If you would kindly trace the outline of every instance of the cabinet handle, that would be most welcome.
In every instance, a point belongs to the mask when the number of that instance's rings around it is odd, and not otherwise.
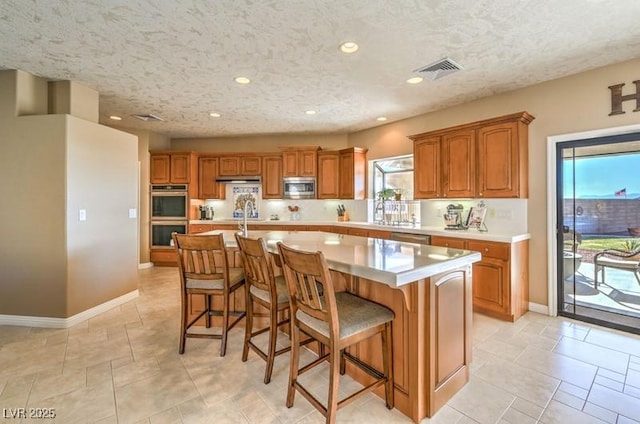
[[[481,192],[478,194],[481,196],[484,194]]]
[[[487,252],[490,250],[487,248],[483,249]]]

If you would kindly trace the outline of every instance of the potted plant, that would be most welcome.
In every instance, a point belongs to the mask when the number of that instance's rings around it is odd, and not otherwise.
[[[388,200],[395,197],[395,190],[390,188],[386,188],[386,189],[381,190],[377,193],[376,197],[380,200],[384,200],[382,201]]]

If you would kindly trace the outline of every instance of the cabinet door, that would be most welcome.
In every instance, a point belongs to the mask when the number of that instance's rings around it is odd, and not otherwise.
[[[338,176],[339,168],[339,152],[327,152],[318,154],[318,170],[317,193],[317,199],[337,199],[339,196]]]
[[[442,159],[443,197],[452,198],[471,197],[475,197],[475,151],[476,147],[475,140],[475,130],[461,130],[448,133],[442,136]]]
[[[366,151],[354,148],[340,150],[339,161],[339,199],[366,199]]]
[[[316,177],[317,173],[317,155],[316,151],[299,151],[298,154],[298,171],[300,176],[312,177]]]
[[[283,168],[283,177],[293,177],[298,176],[298,152],[283,152],[282,156]]]
[[[240,176],[240,157],[236,156],[229,156],[227,157],[220,157],[220,161],[219,174],[221,176]]]
[[[219,158],[215,157],[201,157],[199,160],[198,172],[199,192],[198,198],[203,199],[224,199],[224,186],[215,181],[219,174]]]
[[[520,171],[518,132],[517,122],[510,122],[483,127],[478,130],[478,196],[491,198],[512,197],[520,197],[520,183],[519,179]]]
[[[481,261],[473,264],[473,299],[474,309],[495,313],[504,316],[510,316],[510,300],[509,271],[507,262],[497,259],[486,257]]]
[[[171,176],[170,172],[171,162],[169,154],[161,154],[155,155],[155,154],[150,156],[150,183],[155,184],[169,184]]]
[[[262,197],[266,199],[279,199],[283,198],[283,184],[282,182],[283,166],[282,156],[278,155],[268,156],[263,157],[263,164],[262,168],[263,170]]]
[[[170,164],[170,182],[174,184],[186,184],[190,183],[190,154],[171,154]]]
[[[241,165],[241,175],[249,175],[253,176],[261,174],[262,166],[262,158],[258,156],[247,156],[245,157],[241,157],[240,161]]]
[[[433,137],[414,142],[414,199],[424,199],[439,198],[441,195],[441,173],[440,158],[441,154],[440,141],[440,137]]]

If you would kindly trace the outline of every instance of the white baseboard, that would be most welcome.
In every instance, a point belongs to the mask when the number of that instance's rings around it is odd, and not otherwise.
[[[136,290],[106,302],[67,318],[58,318],[31,316],[9,315],[0,315],[0,325],[22,326],[48,328],[68,328],[79,323],[84,321],[123,304],[139,296],[139,292],[136,288]]]
[[[151,268],[155,265],[151,262],[145,262],[147,263],[142,263],[138,264],[138,269],[146,269]]]
[[[548,306],[530,302],[529,305],[529,310],[533,312],[539,313],[545,315],[550,315]]]

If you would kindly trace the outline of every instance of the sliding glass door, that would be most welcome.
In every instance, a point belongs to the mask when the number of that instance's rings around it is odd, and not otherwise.
[[[558,239],[557,275],[558,314],[640,334],[640,133],[566,142],[557,144],[557,205]]]

